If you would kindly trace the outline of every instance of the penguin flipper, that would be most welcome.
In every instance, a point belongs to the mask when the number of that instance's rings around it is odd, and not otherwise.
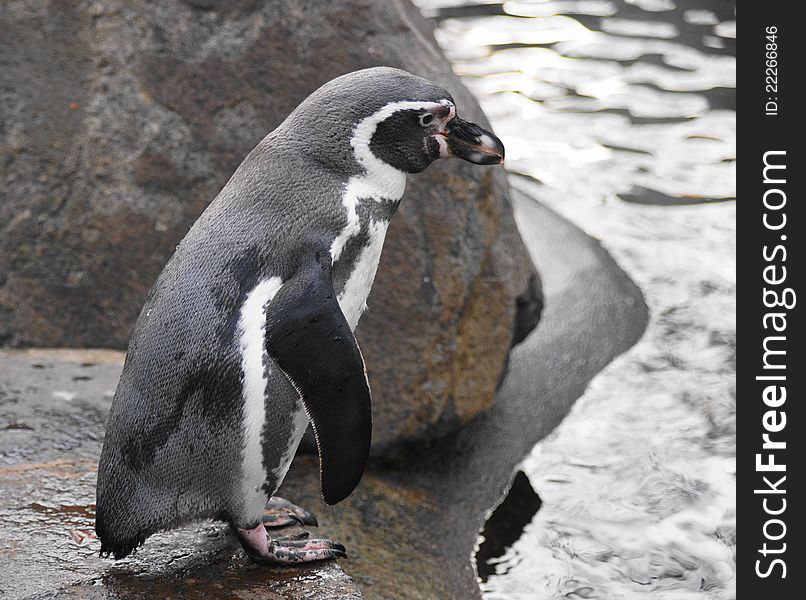
[[[362,355],[352,331],[339,305],[330,275],[330,257],[321,253],[285,282],[267,306],[265,344],[269,355],[298,391],[314,429],[320,460],[321,491],[325,503],[335,504],[347,497],[360,481],[368,458],[372,431],[370,390]]]

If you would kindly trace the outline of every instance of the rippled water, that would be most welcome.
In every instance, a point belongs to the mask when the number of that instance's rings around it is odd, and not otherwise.
[[[726,599],[735,597],[735,29],[734,3],[715,0],[547,0],[465,4],[449,0],[418,0],[424,12],[438,20],[438,40],[479,100],[505,144],[512,183],[525,189],[599,239],[644,291],[653,316],[643,340],[599,375],[562,425],[533,451],[522,466],[543,503],[518,540],[490,565],[495,570],[482,585],[487,599],[601,598]]]

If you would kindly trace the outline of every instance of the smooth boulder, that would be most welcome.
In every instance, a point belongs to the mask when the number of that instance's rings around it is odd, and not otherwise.
[[[376,65],[395,65],[438,82],[451,91],[463,116],[487,124],[478,106],[434,42],[431,26],[409,2],[340,2],[175,0],[141,4],[112,0],[75,3],[38,1],[0,5],[0,162],[3,176],[0,209],[0,346],[125,347],[146,294],[179,241],[251,148],[315,88],[341,73]],[[422,175],[410,177],[407,193],[391,226],[375,285],[358,331],[374,392],[374,455],[397,458],[451,432],[491,406],[512,345],[535,325],[542,304],[538,282],[515,225],[502,168],[481,168],[458,161],[440,161]]]

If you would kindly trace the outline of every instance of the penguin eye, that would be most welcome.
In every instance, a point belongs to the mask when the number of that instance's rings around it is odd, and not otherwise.
[[[420,116],[419,122],[420,121],[420,126],[426,126],[432,122],[434,118],[434,115],[430,113],[425,113]]]

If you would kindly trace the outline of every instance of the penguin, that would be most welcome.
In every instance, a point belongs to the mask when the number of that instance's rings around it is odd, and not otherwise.
[[[350,494],[362,478],[371,445],[371,395],[364,362],[354,334],[375,277],[387,227],[403,196],[407,175],[421,172],[437,159],[455,156],[483,166],[504,162],[504,147],[496,135],[459,117],[453,98],[444,88],[397,68],[375,67],[343,75],[318,88],[254,148],[187,233],[151,289],[134,328],[110,412],[98,470],[96,497],[96,528],[102,556],[127,557],[153,533],[209,518],[228,523],[250,559],[259,564],[292,564],[347,556],[343,545],[324,539],[272,537],[266,529],[291,523],[317,524],[309,512],[274,496],[288,470],[304,432],[311,423],[319,453],[321,494],[327,504],[336,504]]]

